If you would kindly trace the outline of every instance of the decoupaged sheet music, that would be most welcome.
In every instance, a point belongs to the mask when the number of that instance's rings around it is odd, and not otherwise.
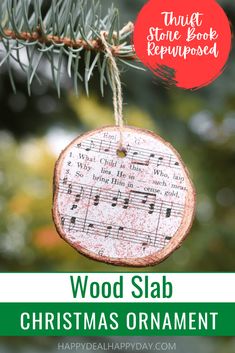
[[[74,141],[62,154],[57,164],[55,179],[54,218],[58,231],[64,239],[79,251],[96,259],[117,264],[122,264],[142,266],[159,262],[169,255],[180,243],[186,235],[191,224],[194,213],[194,191],[186,170],[179,156],[172,147],[159,137],[147,131],[129,127],[125,127],[124,134],[125,154],[122,158],[117,155],[119,132],[116,127],[108,127],[83,135]]]

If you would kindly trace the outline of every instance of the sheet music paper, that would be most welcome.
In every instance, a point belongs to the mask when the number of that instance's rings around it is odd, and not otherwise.
[[[157,253],[166,248],[177,233],[184,222],[185,215],[193,217],[194,208],[188,200],[188,195],[193,193],[185,170],[179,157],[171,147],[161,139],[150,133],[132,128],[124,128],[124,138],[127,155],[124,159],[117,156],[117,150],[119,139],[119,131],[115,126],[94,131],[75,140],[62,154],[57,165],[54,206],[54,218],[58,229],[61,234],[69,243],[80,251],[84,250],[90,254],[115,259],[127,259],[144,258]]]

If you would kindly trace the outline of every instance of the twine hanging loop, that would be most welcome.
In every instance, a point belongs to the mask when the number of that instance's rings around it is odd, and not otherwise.
[[[111,81],[112,88],[113,94],[113,102],[115,122],[118,127],[119,127],[120,135],[119,146],[119,150],[122,151],[124,150],[124,142],[123,131],[124,127],[123,110],[123,102],[122,87],[120,77],[120,72],[113,54],[112,49],[106,40],[107,32],[102,31],[104,32],[101,32],[101,37],[102,41],[108,61],[108,68]]]

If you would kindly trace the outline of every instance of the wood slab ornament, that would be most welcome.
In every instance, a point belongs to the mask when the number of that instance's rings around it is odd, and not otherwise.
[[[80,136],[71,143],[61,154],[55,168],[53,216],[56,227],[61,237],[79,252],[93,259],[116,265],[131,266],[145,266],[157,264],[166,258],[181,245],[191,227],[195,211],[195,191],[186,168],[179,155],[170,144],[152,132],[132,127],[125,127],[123,132],[125,149],[125,153],[117,153],[120,135],[119,128],[113,126],[92,131]]]

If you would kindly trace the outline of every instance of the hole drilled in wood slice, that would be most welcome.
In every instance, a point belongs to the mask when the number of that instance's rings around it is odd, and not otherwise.
[[[58,232],[63,239],[81,253],[96,260],[117,265],[128,266],[145,266],[157,264],[166,258],[179,247],[191,228],[195,211],[195,191],[186,168],[179,155],[170,144],[150,131],[125,126],[123,133],[125,153],[121,157],[117,155],[120,134],[118,127],[105,127],[82,135],[73,141],[61,154],[55,168],[54,185],[53,217]]]
[[[127,150],[124,148],[121,148],[117,149],[117,156],[120,158],[125,158],[127,155]]]

